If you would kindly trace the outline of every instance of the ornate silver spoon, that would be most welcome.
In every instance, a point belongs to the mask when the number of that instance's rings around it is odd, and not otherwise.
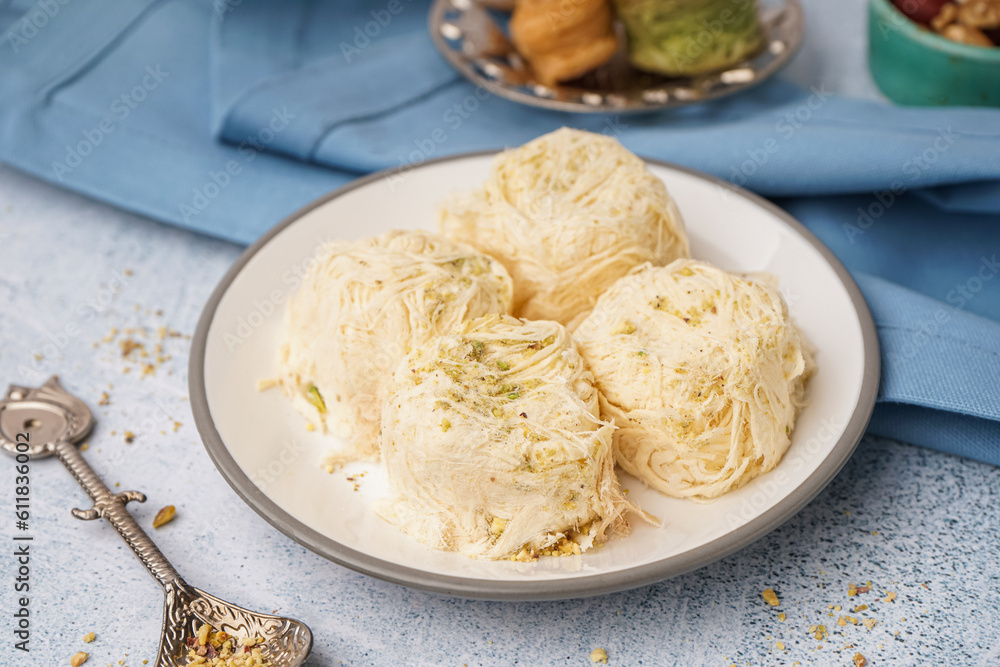
[[[107,519],[141,562],[164,589],[165,599],[161,638],[155,667],[177,667],[188,664],[186,638],[195,636],[200,625],[207,624],[236,637],[263,637],[262,653],[274,667],[299,667],[304,661],[312,648],[312,634],[306,625],[297,620],[255,612],[233,605],[189,585],[183,580],[126,509],[127,503],[134,500],[143,502],[147,499],[143,493],[135,491],[112,493],[81,455],[75,445],[90,432],[95,420],[86,404],[63,389],[54,375],[40,388],[10,386],[4,400],[0,401],[0,446],[14,457],[36,459],[54,455],[63,463],[94,503],[89,510],[72,509],[72,515],[81,520]]]

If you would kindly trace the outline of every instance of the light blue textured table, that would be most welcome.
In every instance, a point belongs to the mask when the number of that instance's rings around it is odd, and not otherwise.
[[[547,603],[498,603],[442,598],[370,579],[323,560],[278,533],[240,502],[213,467],[200,444],[187,403],[186,369],[189,343],[183,336],[165,339],[164,361],[123,359],[117,340],[131,336],[153,350],[159,326],[190,335],[208,294],[241,249],[126,214],[0,167],[0,381],[35,385],[53,373],[92,406],[99,421],[85,455],[112,487],[145,491],[150,501],[130,508],[147,529],[158,507],[177,505],[176,521],[151,533],[188,582],[249,607],[296,616],[311,625],[317,641],[310,665],[589,665],[592,648],[605,648],[613,665],[849,665],[858,651],[873,665],[1000,665],[1000,469],[892,442],[865,440],[837,480],[797,517],[750,548],[702,570],[651,587],[594,599]],[[91,653],[90,665],[140,665],[154,657],[160,624],[161,593],[106,523],[73,520],[68,511],[88,501],[56,460],[32,463],[31,654],[13,650],[14,558],[2,558],[3,641],[0,665],[15,667],[66,665],[77,650]],[[13,545],[13,461],[2,462],[2,539]],[[781,607],[771,608],[760,595],[767,586],[777,591]],[[874,590],[851,597],[847,588],[870,581]],[[816,640],[816,625],[825,625],[829,636]],[[142,362],[154,361],[154,373],[143,375]],[[90,630],[98,635],[91,645],[81,641]],[[836,624],[846,614],[859,623]],[[861,623],[865,618],[878,621],[870,630]],[[114,327],[118,338],[103,342]],[[99,406],[103,391],[110,404]]]

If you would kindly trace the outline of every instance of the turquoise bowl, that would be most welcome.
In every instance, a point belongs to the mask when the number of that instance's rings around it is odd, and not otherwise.
[[[966,45],[942,37],[912,21],[888,0],[869,0],[869,66],[876,84],[889,99],[901,105],[924,106],[981,106],[1000,107],[1000,49]]]

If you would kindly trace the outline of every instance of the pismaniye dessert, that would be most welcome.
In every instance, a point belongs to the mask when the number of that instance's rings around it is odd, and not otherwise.
[[[618,426],[613,438],[618,465],[668,496],[704,499],[715,498],[774,468],[787,450],[798,413],[805,403],[806,384],[813,370],[811,355],[779,292],[771,286],[730,274],[701,261],[679,260],[665,267],[640,266],[602,295],[596,308],[575,332],[582,353],[599,384],[602,417]]]
[[[335,242],[323,248],[320,260],[315,263],[288,304],[283,342],[279,351],[279,385],[309,422],[344,438],[348,444],[331,456],[330,463],[377,458],[379,421],[387,384],[401,358],[466,320],[490,313],[509,313],[512,296],[511,279],[500,263],[466,245],[427,232],[396,231],[354,242]]]
[[[624,514],[629,508],[615,475],[611,441],[613,427],[599,419],[597,389],[566,328],[552,321],[524,321],[509,316],[491,315],[462,324],[456,331],[410,353],[396,371],[383,410],[381,449],[393,495],[376,508],[379,514],[412,537],[432,547],[483,559],[528,559],[543,555],[577,555],[614,533],[624,533],[628,527]]]
[[[689,254],[682,218],[662,181],[652,174],[643,162],[612,137],[564,128],[497,156],[487,182],[474,192],[455,195],[444,204],[440,213],[441,231],[450,238],[469,244],[503,262],[514,281],[514,315],[531,319],[551,319],[573,328],[594,305],[601,293],[635,266],[647,262],[662,265]]]

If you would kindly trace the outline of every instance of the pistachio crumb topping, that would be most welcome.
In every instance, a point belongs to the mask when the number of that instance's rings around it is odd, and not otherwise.
[[[307,387],[306,397],[307,401],[315,407],[320,414],[325,414],[327,410],[326,404],[319,390],[315,384],[310,383]]]

